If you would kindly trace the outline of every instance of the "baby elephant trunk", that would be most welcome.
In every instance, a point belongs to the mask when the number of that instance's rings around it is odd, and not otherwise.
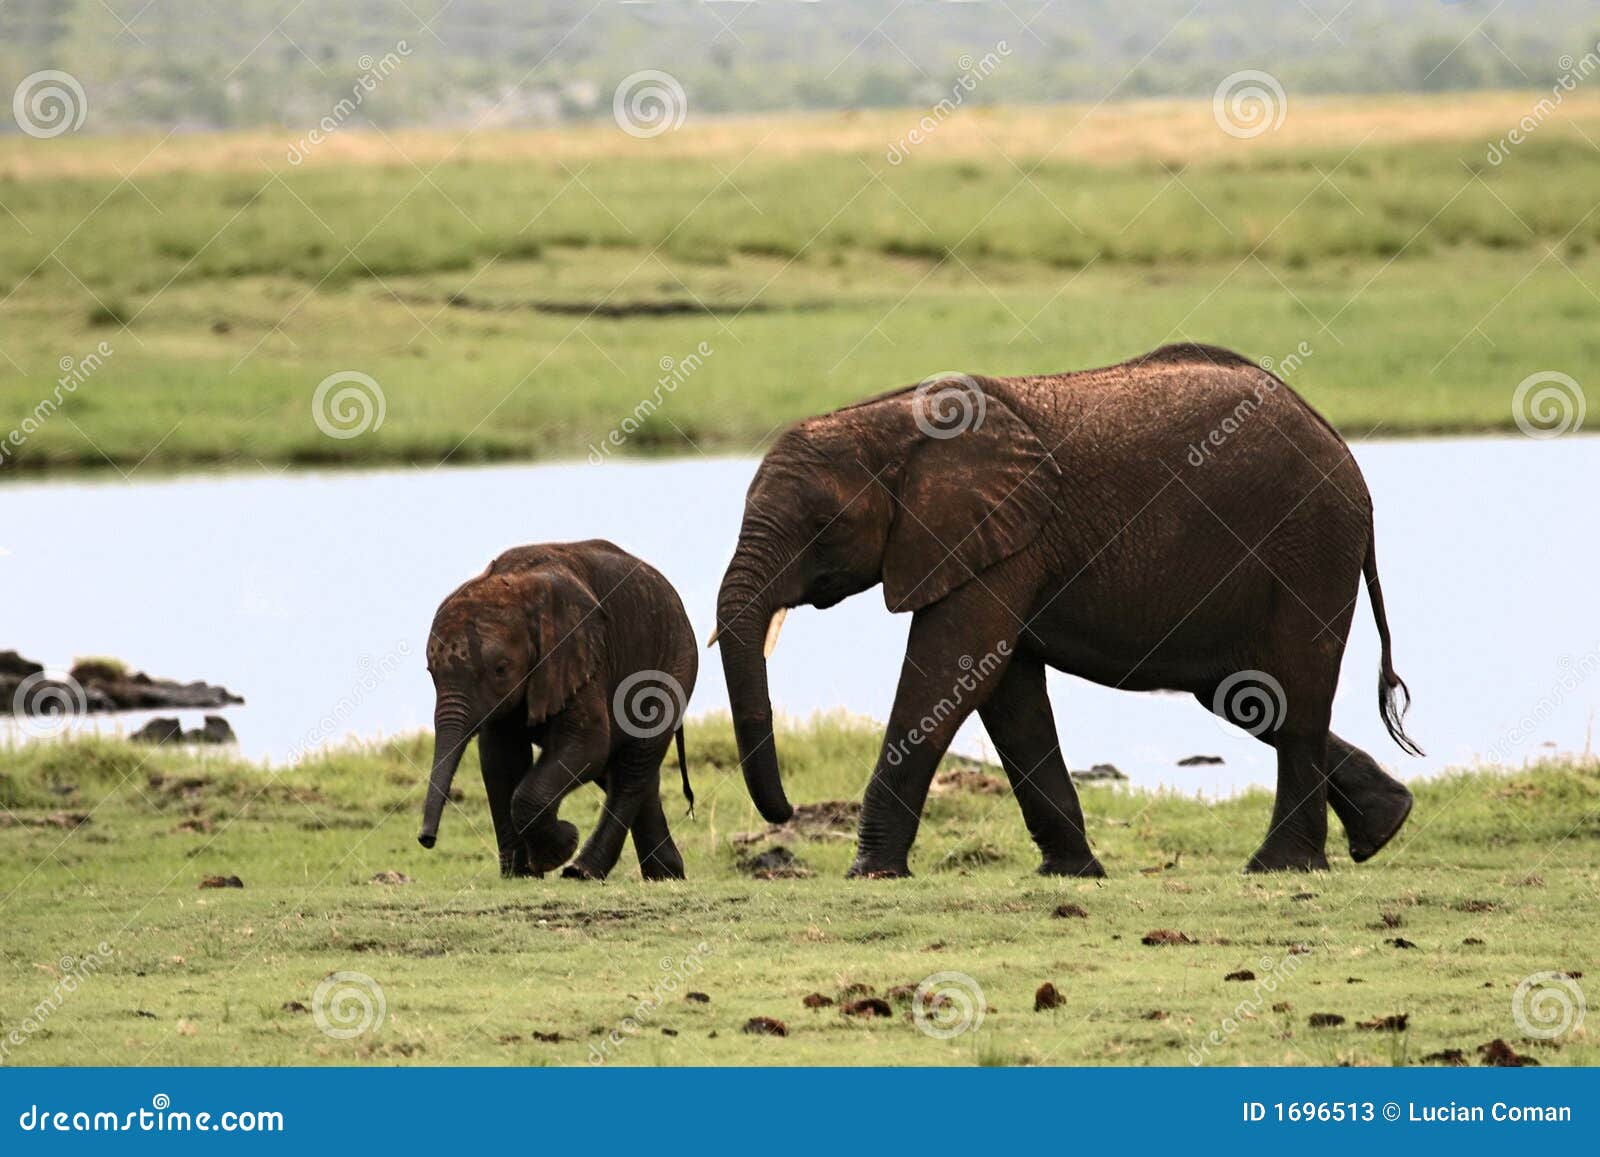
[[[424,807],[423,821],[418,836],[419,843],[426,848],[434,848],[443,809],[449,798],[454,777],[471,734],[463,725],[451,723],[436,727],[434,760]]]

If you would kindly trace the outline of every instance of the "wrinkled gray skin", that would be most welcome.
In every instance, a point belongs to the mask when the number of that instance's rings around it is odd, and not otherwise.
[[[1186,344],[1103,369],[1046,377],[958,379],[888,394],[799,424],[778,438],[750,485],[738,544],[719,591],[718,628],[741,760],[750,793],[765,819],[782,823],[792,812],[780,779],[763,647],[774,612],[801,604],[824,608],[881,583],[888,609],[912,613],[907,652],[881,751],[864,800],[853,876],[903,876],[933,772],[961,723],[977,710],[997,749],[1047,874],[1103,876],[1085,835],[1081,808],[1062,757],[1045,685],[1046,666],[1129,690],[1184,690],[1277,749],[1278,783],[1273,819],[1249,870],[1324,869],[1328,805],[1340,816],[1355,860],[1367,859],[1395,835],[1411,810],[1410,794],[1367,755],[1329,732],[1331,704],[1363,573],[1383,645],[1378,704],[1392,736],[1407,750],[1379,584],[1368,490],[1343,440],[1289,387],[1238,354]]]
[[[499,555],[484,573],[461,586],[440,605],[430,632],[426,657],[436,690],[434,763],[418,841],[432,848],[453,778],[467,744],[476,736],[503,875],[540,875],[567,863],[579,844],[577,828],[557,815],[561,799],[580,783],[597,782],[607,794],[601,821],[564,876],[600,880],[613,868],[630,831],[646,879],[683,878],[683,860],[671,837],[660,798],[660,765],[676,733],[681,744],[682,713],[694,688],[698,659],[691,627],[676,592],[659,572],[607,541],[519,547]]]

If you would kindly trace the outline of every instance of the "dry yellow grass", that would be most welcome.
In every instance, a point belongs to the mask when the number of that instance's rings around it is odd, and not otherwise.
[[[1419,96],[1290,98],[1281,126],[1252,139],[1237,139],[1218,130],[1209,100],[959,109],[915,147],[917,155],[1023,160],[1043,157],[1109,165],[1148,159],[1183,163],[1254,151],[1289,151],[1445,140],[1498,140],[1550,93],[1521,91]],[[696,118],[691,98],[689,119],[679,130],[645,141],[618,132],[609,119],[563,129],[529,130],[414,129],[390,133],[352,128],[337,132],[309,150],[304,166],[381,165],[428,168],[449,161],[493,162],[521,159],[578,163],[594,159],[683,157],[736,160],[751,155],[780,157],[818,153],[857,153],[880,158],[916,125],[925,108],[801,114],[756,118]],[[276,130],[225,134],[65,138],[41,142],[19,137],[0,140],[0,177],[21,180],[118,176],[192,170],[253,172],[290,167],[289,156],[302,131]],[[1540,136],[1600,140],[1600,93],[1571,94],[1539,125]]]

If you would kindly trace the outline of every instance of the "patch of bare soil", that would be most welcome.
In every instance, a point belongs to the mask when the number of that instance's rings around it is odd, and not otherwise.
[[[768,841],[784,844],[800,839],[853,839],[859,819],[861,806],[858,800],[833,800],[797,806],[789,821],[783,824],[772,824],[761,830],[736,833],[729,838],[735,847],[744,847]]]
[[[833,999],[821,993],[813,992],[803,998],[802,1003],[807,1009],[816,1010],[834,1005]]]
[[[787,847],[776,845],[754,855],[741,855],[737,862],[739,870],[755,879],[765,880],[806,878],[813,875],[812,870]]]
[[[1401,1032],[1406,1031],[1408,1024],[1408,1014],[1399,1013],[1378,1017],[1366,1021],[1358,1022],[1357,1027],[1364,1030],[1370,1031]]]
[[[405,874],[396,870],[386,870],[375,873],[369,881],[374,884],[389,885],[402,885],[411,883],[412,879]]]
[[[1194,938],[1183,932],[1169,929],[1156,929],[1146,934],[1142,939],[1142,943],[1147,946],[1192,945],[1198,943]]]
[[[783,1037],[788,1036],[788,1030],[784,1022],[775,1018],[764,1016],[757,1016],[749,1018],[742,1028],[742,1032],[752,1035]]]
[[[941,772],[935,776],[930,790],[935,794],[964,793],[986,795],[1003,795],[1010,789],[1006,779],[969,767],[963,767]]]
[[[1504,1039],[1496,1039],[1478,1047],[1477,1051],[1482,1058],[1482,1065],[1490,1067],[1535,1067],[1539,1065],[1538,1061],[1530,1057],[1519,1054]]]
[[[888,1002],[881,998],[875,997],[865,997],[848,1003],[841,1007],[841,1011],[844,1015],[856,1017],[871,1018],[888,1018],[893,1016],[892,1009]]]
[[[933,865],[933,871],[944,872],[960,871],[990,865],[1001,861],[1006,857],[1000,849],[989,843],[981,843],[954,850]]]
[[[1054,909],[1052,915],[1057,918],[1076,918],[1087,919],[1089,914],[1085,908],[1078,904],[1069,902],[1061,904]]]

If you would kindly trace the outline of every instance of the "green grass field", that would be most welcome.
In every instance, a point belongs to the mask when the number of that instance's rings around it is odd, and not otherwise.
[[[1320,102],[1289,117],[1284,144],[1232,141],[1195,105],[1098,111],[1084,130],[1082,109],[994,111],[957,120],[899,166],[883,150],[912,113],[718,124],[643,143],[606,127],[501,138],[471,147],[347,134],[312,164],[289,166],[278,143],[252,137],[7,142],[0,158],[0,300],[0,407],[17,422],[51,396],[61,404],[0,459],[5,469],[307,462],[428,462],[585,455],[650,397],[662,402],[620,452],[751,452],[781,423],[947,369],[1023,374],[1100,365],[1176,339],[1208,340],[1295,367],[1284,374],[1350,435],[1510,428],[1514,386],[1539,369],[1579,373],[1600,354],[1596,328],[1600,104],[1575,101],[1497,167],[1484,154],[1530,98],[1496,94],[1435,100]],[[327,437],[311,416],[315,387],[339,370],[369,374],[384,393],[383,425],[351,439]],[[663,358],[680,363],[704,343],[713,352],[662,399]],[[57,380],[104,344],[99,367],[63,395]]]
[[[1406,833],[1374,862],[1309,876],[1244,877],[1238,870],[1264,829],[1270,801],[1263,792],[1216,804],[1102,787],[1083,788],[1091,838],[1112,877],[1103,883],[1043,879],[1009,796],[954,786],[932,795],[907,881],[845,882],[852,848],[848,814],[787,843],[812,876],[757,880],[737,860],[770,847],[745,797],[726,719],[690,724],[699,817],[683,820],[672,766],[662,781],[690,880],[649,886],[635,878],[630,852],[607,883],[498,879],[489,848],[487,811],[471,767],[433,853],[413,841],[428,740],[339,752],[275,775],[231,760],[91,740],[17,748],[4,753],[0,813],[0,1043],[6,1064],[587,1064],[1156,1064],[1424,1064],[1457,1049],[1469,1064],[1495,1039],[1545,1066],[1600,1062],[1593,1028],[1575,1027],[1550,1042],[1525,1038],[1512,1009],[1519,983],[1535,972],[1566,971],[1569,993],[1600,954],[1600,770],[1572,765],[1454,775],[1423,784]],[[793,795],[805,803],[858,799],[879,735],[872,725],[833,718],[789,729],[779,738]],[[946,1040],[918,1031],[904,989],[939,973],[961,973],[981,991],[982,1023]],[[381,991],[384,1018],[353,1036],[331,1037],[317,1023],[356,1028]],[[316,996],[334,972],[360,973],[342,999]],[[587,829],[598,797],[586,791],[564,813]],[[889,1016],[845,1015],[844,1001],[880,998]],[[782,1021],[786,1037],[743,1032],[754,1016]],[[936,1016],[959,1014],[965,987],[932,1004]],[[213,875],[240,876],[244,889],[199,889]],[[1053,983],[1060,1006],[1035,1012],[1036,991]],[[1195,943],[1144,944],[1159,929]],[[403,872],[412,883],[372,883],[383,872]],[[1317,1013],[1345,1020],[1313,1028]],[[811,993],[836,1003],[807,1009]]]

